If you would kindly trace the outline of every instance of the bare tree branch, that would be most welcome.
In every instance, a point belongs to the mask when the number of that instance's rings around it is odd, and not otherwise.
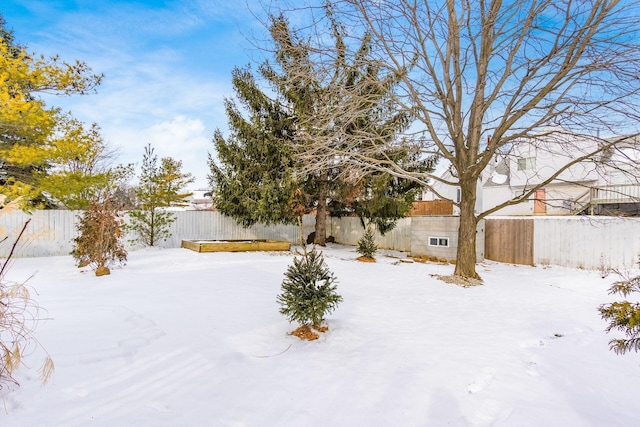
[[[303,125],[306,151],[302,155],[310,168],[318,168],[338,162],[349,166],[350,173],[385,172],[430,186],[433,181],[458,186],[461,190],[461,223],[456,274],[475,278],[475,230],[478,220],[506,206],[521,202],[546,185],[563,180],[575,169],[590,163],[609,161],[604,154],[624,142],[613,135],[637,135],[640,127],[640,6],[636,0],[536,0],[512,1],[490,0],[379,0],[375,2],[360,0],[337,0],[331,4],[334,15],[358,32],[371,34],[373,58],[370,65],[400,84],[387,89],[387,99],[377,119],[383,120],[398,112],[405,112],[414,122],[406,131],[402,142],[427,155],[436,154],[451,165],[452,179],[404,169],[383,153],[400,142],[366,130],[351,131],[353,122],[362,115],[370,92],[344,86],[325,99]],[[528,182],[523,194],[484,212],[475,212],[477,188],[488,165],[499,156],[514,156],[527,144],[551,156],[563,155],[566,162]],[[331,63],[327,47],[322,45],[322,36],[316,33],[314,65]],[[557,139],[558,127],[578,137]],[[370,85],[382,84],[371,79]],[[345,50],[352,46],[345,40]],[[545,130],[551,124],[555,130]]]

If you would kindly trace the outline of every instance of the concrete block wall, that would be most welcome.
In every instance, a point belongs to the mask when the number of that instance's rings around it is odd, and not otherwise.
[[[458,231],[460,218],[457,216],[422,216],[418,217],[412,217],[411,238],[411,255],[433,257],[450,261],[455,260],[459,241],[458,238]],[[476,257],[478,262],[484,260],[484,221],[481,221],[478,225],[476,233]],[[442,245],[445,238],[447,245]],[[433,244],[435,239],[437,240],[437,244]]]

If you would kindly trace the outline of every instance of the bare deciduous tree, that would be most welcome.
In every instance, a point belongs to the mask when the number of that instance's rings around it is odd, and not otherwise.
[[[334,16],[350,25],[356,35],[359,30],[370,35],[376,60],[371,65],[400,81],[389,93],[388,111],[408,113],[416,120],[406,135],[426,155],[438,155],[449,165],[451,178],[446,179],[429,173],[408,171],[383,154],[394,141],[364,129],[354,131],[349,119],[362,116],[359,106],[369,106],[361,97],[369,92],[345,87],[338,105],[334,102],[317,112],[305,128],[310,130],[307,140],[312,142],[306,154],[319,167],[337,159],[363,171],[382,171],[417,181],[428,187],[435,181],[460,188],[460,221],[455,276],[476,279],[476,230],[479,220],[503,207],[524,201],[541,188],[558,179],[570,180],[574,170],[608,159],[607,153],[622,143],[633,146],[634,138],[610,138],[611,135],[637,135],[640,115],[639,93],[640,89],[640,7],[637,1],[597,0],[534,0],[512,1],[490,0],[376,0],[337,0],[331,6]],[[521,194],[483,212],[476,211],[477,188],[483,173],[497,156],[516,155],[524,146],[522,142],[561,161],[549,172],[527,184]],[[322,62],[327,51],[318,41],[316,60]]]

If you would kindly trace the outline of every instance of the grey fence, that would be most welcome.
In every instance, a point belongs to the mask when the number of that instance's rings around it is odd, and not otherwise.
[[[20,211],[0,212],[0,239],[8,238],[0,247],[0,258],[6,258],[23,225],[31,219],[16,249],[15,257],[31,257],[68,255],[73,248],[72,239],[78,235],[76,228],[81,211],[49,210],[42,210],[27,214]],[[165,241],[160,243],[160,247],[170,248],[181,247],[181,240],[198,239],[206,240],[253,239],[269,239],[287,241],[295,244],[300,242],[300,231],[297,225],[283,225],[269,226],[257,225],[247,228],[240,226],[232,219],[217,212],[209,211],[175,211],[176,220],[171,226],[171,237]],[[303,232],[305,236],[313,230],[314,217],[306,215],[303,221]],[[125,239],[129,250],[135,250],[141,246],[135,242],[135,235],[126,235]]]
[[[606,267],[625,269],[640,267],[640,218],[596,217],[492,217],[479,224],[477,232],[477,258],[480,262],[484,258],[485,240],[485,223],[487,230],[487,252],[493,254],[506,254],[504,259],[499,255],[487,257],[498,261],[515,262],[509,256],[510,250],[501,250],[501,246],[516,247],[522,239],[528,240],[531,236],[518,232],[519,228],[499,226],[496,221],[534,221],[532,253],[527,263],[558,265],[578,268],[595,269]],[[0,259],[7,256],[14,241],[27,219],[31,219],[23,238],[16,248],[16,257],[29,257],[67,255],[72,251],[72,239],[77,236],[78,211],[43,210],[28,214],[18,211],[8,212],[0,211],[0,239],[8,238],[0,247]],[[171,237],[159,245],[166,248],[179,247],[184,239],[220,240],[235,239],[270,239],[286,241],[296,245],[301,239],[298,226],[289,225],[241,227],[232,219],[211,211],[175,211],[176,219],[171,228]],[[459,216],[416,216],[400,220],[395,228],[384,236],[376,234],[376,242],[380,248],[450,260],[454,260],[458,243],[457,234]],[[331,218],[327,223],[327,234],[334,236],[336,242],[348,245],[356,245],[364,230],[358,218]],[[314,230],[315,216],[308,215],[303,218],[303,235],[306,236]],[[136,249],[139,245],[129,243],[129,249]],[[135,236],[127,236],[127,241],[133,240]],[[495,230],[502,230],[497,236]]]
[[[541,265],[554,265],[595,270],[603,268],[631,269],[640,267],[640,218],[632,218],[597,216],[561,216],[557,217],[491,217],[487,220],[487,258],[497,261]],[[496,246],[504,248],[514,248],[525,244],[528,255],[521,257],[527,260],[521,262],[514,258],[511,250],[500,250]],[[526,233],[518,223],[527,224]]]

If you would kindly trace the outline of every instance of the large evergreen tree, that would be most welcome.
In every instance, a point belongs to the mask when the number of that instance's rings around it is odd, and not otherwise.
[[[357,87],[362,91],[379,91],[368,98],[369,108],[358,120],[351,121],[354,135],[362,128],[377,126],[382,134],[391,139],[410,122],[407,115],[390,114],[382,107],[384,94],[376,85],[364,84],[378,72],[361,60],[368,55],[368,38],[364,37],[358,51],[350,53],[344,43],[344,30],[330,19],[335,45],[335,62],[313,69],[309,46],[297,37],[283,17],[272,17],[270,30],[275,46],[275,63],[264,62],[259,68],[259,73],[276,95],[275,99],[268,97],[258,86],[250,69],[236,69],[233,73],[233,83],[237,98],[249,116],[246,120],[234,101],[226,100],[226,108],[232,135],[226,140],[218,130],[213,138],[218,158],[210,155],[210,183],[214,190],[214,201],[217,208],[243,224],[293,222],[295,217],[291,209],[294,190],[300,190],[307,212],[316,211],[315,244],[325,245],[326,235],[326,219],[328,215],[342,215],[355,212],[369,218],[381,216],[387,230],[395,224],[394,220],[407,214],[417,187],[408,181],[394,180],[390,174],[374,174],[368,177],[350,174],[339,161],[320,170],[309,171],[306,166],[312,153],[307,152],[309,131],[300,126],[302,116],[312,116],[320,103],[341,103],[345,100],[330,97],[334,86]],[[401,156],[424,168],[431,164],[416,161],[410,149],[399,144],[390,156]],[[301,74],[293,71],[309,65],[309,73]],[[368,117],[387,114],[386,122]],[[391,79],[382,86],[394,84]]]
[[[267,224],[292,222],[296,219],[288,208],[297,183],[294,177],[293,140],[295,122],[292,116],[277,103],[265,95],[258,87],[253,76],[248,69],[234,68],[232,75],[232,80],[238,101],[249,114],[248,120],[244,118],[234,100],[225,100],[225,106],[232,134],[226,140],[218,129],[214,135],[214,144],[219,162],[215,161],[214,156],[209,156],[210,173],[209,180],[214,190],[213,195],[214,205],[221,212],[233,218],[245,226],[261,223]]]

